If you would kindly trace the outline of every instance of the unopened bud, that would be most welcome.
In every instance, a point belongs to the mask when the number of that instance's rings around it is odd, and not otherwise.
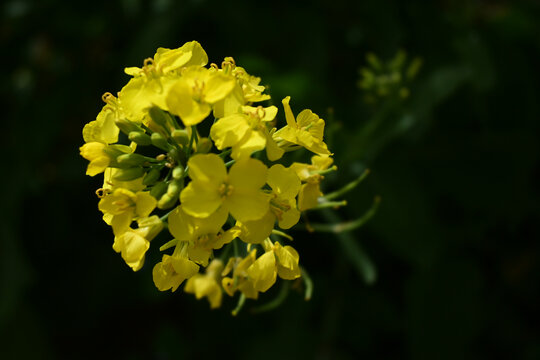
[[[182,182],[177,180],[174,180],[170,182],[167,189],[167,195],[169,195],[171,197],[177,197],[179,196],[183,186]]]
[[[167,190],[168,185],[166,182],[162,181],[158,182],[152,187],[150,191],[150,195],[157,199],[160,199],[162,196]]]
[[[126,119],[116,119],[115,122],[116,125],[124,134],[129,135],[130,132],[143,132],[143,131],[137,124]]]
[[[159,133],[155,132],[151,135],[151,138],[152,144],[160,149],[165,151],[169,151],[170,147],[171,147],[164,136]]]
[[[143,180],[143,185],[144,185],[148,186],[153,184],[158,180],[160,176],[160,172],[158,169],[154,168],[147,172]]]
[[[132,141],[139,145],[144,146],[151,145],[152,143],[150,136],[142,132],[134,131],[133,131],[129,133],[128,138]]]
[[[139,166],[146,162],[146,161],[145,157],[139,154],[133,153],[129,153],[131,154],[124,154],[117,156],[116,160],[120,166]]]
[[[178,199],[178,197],[172,197],[167,194],[165,194],[158,200],[157,205],[157,207],[162,210],[171,208],[172,207],[176,204],[176,202]]]
[[[175,167],[172,172],[172,177],[175,179],[180,179],[182,178],[184,174],[184,170],[183,166],[179,165],[180,166]]]
[[[133,168],[125,169],[119,169],[114,173],[113,177],[115,180],[124,181],[129,181],[137,179],[143,176],[145,172],[143,168],[141,167],[131,167]]]
[[[178,130],[174,130],[171,135],[175,142],[183,146],[185,146],[189,144],[189,136],[187,130],[183,129],[184,130],[180,130],[176,129]]]
[[[158,107],[154,106],[148,110],[150,116],[153,121],[157,124],[165,128],[167,128],[168,115],[162,110]]]

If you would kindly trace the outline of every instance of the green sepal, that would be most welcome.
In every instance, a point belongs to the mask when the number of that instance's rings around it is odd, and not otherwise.
[[[171,133],[171,137],[173,138],[175,142],[182,146],[184,146],[188,145],[190,136],[189,138],[188,132],[185,129],[181,130],[176,129]]]

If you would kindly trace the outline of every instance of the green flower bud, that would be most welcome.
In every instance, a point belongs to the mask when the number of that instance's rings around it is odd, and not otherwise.
[[[167,194],[165,194],[158,200],[157,205],[157,207],[160,209],[168,209],[174,206],[176,203],[178,199],[178,197],[172,197]]]
[[[171,147],[171,146],[167,141],[165,137],[162,134],[155,132],[151,135],[151,138],[152,144],[160,149],[165,151],[169,151]]]
[[[180,179],[183,177],[184,173],[184,169],[182,165],[179,165],[173,169],[172,173],[172,177],[175,179]]]
[[[116,160],[120,166],[140,166],[144,164],[147,161],[144,156],[135,153],[132,153],[128,154],[124,154],[117,156]]]
[[[143,185],[147,185],[148,186],[153,184],[159,179],[160,175],[160,170],[156,169],[158,168],[154,168],[147,172],[143,180]]]
[[[150,136],[142,132],[134,131],[133,131],[129,133],[128,138],[132,141],[139,145],[144,146],[151,145],[152,143]]]
[[[126,119],[116,119],[115,122],[116,125],[124,134],[129,135],[130,132],[143,132],[143,131],[137,124]]]
[[[165,112],[158,107],[154,106],[148,110],[150,116],[153,121],[157,124],[165,128],[167,128],[168,116]]]
[[[180,130],[176,129],[178,130],[174,130],[171,135],[175,142],[183,146],[187,146],[189,143],[189,136],[187,130],[183,129],[184,130]]]
[[[141,167],[131,167],[133,168],[123,169],[119,169],[119,170],[115,172],[114,178],[115,180],[124,181],[129,181],[137,179],[143,176],[145,172],[143,168]]]
[[[167,195],[169,195],[171,197],[177,197],[180,195],[180,191],[181,191],[183,187],[183,183],[182,181],[174,180],[170,182],[167,189]]]
[[[158,182],[151,188],[150,193],[153,197],[159,200],[162,196],[167,190],[168,185],[166,182],[162,181],[161,181],[159,182]]]

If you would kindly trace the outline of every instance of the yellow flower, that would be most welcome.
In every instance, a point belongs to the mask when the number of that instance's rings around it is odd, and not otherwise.
[[[119,130],[115,123],[115,115],[113,110],[107,105],[105,105],[95,120],[85,125],[83,129],[83,138],[86,143],[93,142],[98,142],[108,144],[114,143],[118,141]]]
[[[288,142],[300,145],[313,152],[320,155],[329,155],[330,153],[326,145],[323,141],[324,128],[325,124],[323,119],[321,119],[309,109],[306,109],[299,113],[296,120],[295,119],[289,104],[290,99],[289,95],[281,101],[284,107],[287,125],[279,130],[274,135],[275,140],[280,138]]]
[[[188,279],[184,288],[184,292],[196,294],[195,295],[197,299],[207,296],[211,307],[212,308],[217,308],[221,305],[222,299],[222,290],[219,281],[221,277],[221,272],[223,268],[223,262],[218,259],[214,259],[206,269],[206,274],[196,274],[192,277]]]
[[[105,169],[110,165],[111,159],[109,155],[104,151],[107,149],[107,145],[101,142],[89,142],[80,147],[80,152],[81,156],[90,162],[87,168],[86,174],[90,176],[94,176],[105,171]]]
[[[176,49],[158,48],[151,63],[155,67],[153,70],[159,74],[166,74],[191,65],[204,66],[208,63],[208,56],[198,41],[192,41],[186,43],[181,47]],[[125,69],[125,71],[128,75],[137,76],[141,76],[151,70],[150,68],[144,68],[130,67]],[[150,64],[148,61],[146,65]]]
[[[264,101],[270,99],[270,95],[264,94],[265,86],[259,85],[261,78],[248,74],[244,68],[236,66],[232,71],[232,73],[238,80],[243,92],[244,98],[246,102],[257,102]]]
[[[266,183],[267,168],[261,161],[250,158],[234,163],[228,174],[224,162],[217,154],[199,154],[190,158],[188,162],[188,173],[192,180],[182,192],[180,196],[184,211],[193,217],[208,217],[222,206],[226,208],[234,218],[240,221],[246,221],[259,219],[267,212],[269,205],[269,197],[260,189]]]
[[[213,249],[219,249],[224,245],[232,241],[237,235],[238,231],[235,227],[224,232],[222,228],[228,217],[228,211],[223,207],[219,209],[206,218],[198,218],[191,216],[184,211],[182,204],[169,214],[169,232],[179,241],[189,242],[188,255],[191,260],[204,266],[207,266],[209,257],[212,255]]]
[[[300,211],[304,211],[316,207],[318,204],[318,198],[323,195],[320,189],[320,183],[325,177],[319,173],[329,168],[333,164],[333,159],[328,156],[313,156],[311,160],[313,164],[293,163],[291,166],[303,183],[300,190],[298,198],[298,206]]]
[[[145,59],[143,68],[132,67],[126,68],[125,72],[129,75],[135,76],[122,89],[119,94],[119,99],[127,119],[140,124],[146,116],[149,108],[153,106],[157,106],[164,110],[168,111],[166,99],[168,93],[172,86],[177,83],[180,77],[179,69],[191,66],[197,67],[206,65],[208,59],[206,53],[198,42],[194,41],[184,44],[181,48],[170,50],[172,49],[159,48],[153,58]]]
[[[199,266],[187,258],[187,243],[178,243],[172,256],[167,255],[163,255],[162,261],[156,264],[153,269],[153,279],[156,286],[160,291],[165,291],[171,289],[173,293],[184,280],[188,279],[198,273]]]
[[[277,274],[283,279],[292,280],[301,276],[301,272],[298,264],[299,260],[299,256],[295,249],[289,246],[282,247],[278,242],[272,243],[268,238],[264,244],[266,252],[255,261],[246,271],[255,289],[260,292],[265,292],[275,283]]]
[[[243,241],[251,243],[260,243],[266,239],[272,233],[276,219],[281,229],[288,229],[295,225],[299,220],[300,214],[296,207],[296,198],[301,186],[300,180],[294,170],[287,168],[280,164],[276,164],[269,169],[267,182],[272,190],[269,210],[265,216],[258,220],[243,222],[236,222],[241,231],[239,236]]]
[[[129,229],[131,222],[135,219],[148,217],[156,205],[156,200],[147,192],[140,191],[136,193],[122,188],[116,188],[112,193],[103,197],[98,204],[98,209],[104,213],[103,217],[106,223],[112,226],[115,236],[118,236]]]
[[[258,292],[254,287],[253,282],[248,277],[247,270],[254,262],[256,258],[256,250],[254,249],[243,259],[239,257],[230,258],[225,268],[222,273],[223,278],[222,283],[223,288],[228,295],[231,296],[238,290],[244,294],[246,298],[257,299],[258,297]],[[232,270],[233,272],[232,277],[226,277]]]
[[[139,229],[129,229],[120,235],[115,237],[113,247],[116,252],[121,254],[127,265],[131,267],[133,271],[137,271],[142,268],[146,251],[149,249],[150,241],[158,235],[163,228],[163,224],[159,217],[154,215],[150,217],[138,220]]]
[[[166,98],[166,103],[169,111],[174,114],[180,117],[185,126],[192,126],[197,124],[204,120],[210,113],[212,109],[211,105],[225,98],[233,89],[235,85],[235,79],[220,72],[213,71],[203,67],[191,66],[182,71],[182,76],[174,82],[174,84],[170,89]]]
[[[215,142],[217,149],[222,150],[228,147],[232,147],[232,151],[231,158],[236,159],[249,157],[253,152],[261,150],[267,147],[267,156],[269,160],[274,161],[280,158],[283,154],[283,150],[278,147],[268,131],[267,124],[275,118],[278,109],[274,106],[265,108],[259,107],[243,106],[243,112],[227,116],[218,120],[212,127],[210,133]]]

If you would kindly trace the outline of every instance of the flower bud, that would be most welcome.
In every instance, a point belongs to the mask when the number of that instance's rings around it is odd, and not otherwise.
[[[151,185],[153,184],[159,179],[160,175],[160,170],[154,168],[147,172],[143,180],[143,185]]]
[[[124,118],[125,119],[116,119],[115,122],[116,125],[124,134],[129,135],[129,133],[134,131],[137,132],[143,132],[143,130],[135,123],[128,120]]]
[[[165,182],[163,181],[159,181],[161,182],[158,182],[152,187],[150,191],[150,195],[159,200],[162,196],[167,190],[167,186],[169,185]]]
[[[128,154],[124,154],[117,156],[116,160],[119,165],[123,167],[126,166],[132,167],[133,166],[139,166],[143,165],[146,161],[145,157],[139,154],[134,153],[130,153]]]
[[[113,177],[115,180],[122,181],[129,181],[137,179],[143,176],[145,172],[143,168],[141,167],[131,167],[133,168],[123,169],[119,169],[115,172]]]
[[[172,173],[172,177],[175,179],[181,179],[184,174],[184,169],[182,165],[179,165],[173,169]]]
[[[152,143],[150,136],[142,132],[134,131],[133,131],[129,133],[128,138],[132,141],[139,145],[144,146],[151,145]]]
[[[167,194],[165,194],[158,200],[157,207],[160,209],[167,209],[173,207],[178,199],[178,197],[172,197]]]
[[[165,151],[169,151],[171,147],[171,146],[167,141],[165,137],[162,134],[155,132],[151,135],[151,138],[152,144],[160,149]]]
[[[154,106],[148,110],[150,116],[153,121],[157,124],[165,128],[167,128],[168,117],[166,113],[158,107]]]
[[[182,191],[183,186],[182,182],[177,180],[174,180],[170,182],[167,189],[167,195],[169,195],[171,197],[175,197],[177,198],[180,194],[181,189]]]
[[[174,130],[171,135],[174,140],[179,144],[183,146],[185,146],[189,144],[189,136],[187,130],[183,129],[184,130],[180,130],[176,129],[178,130]]]

